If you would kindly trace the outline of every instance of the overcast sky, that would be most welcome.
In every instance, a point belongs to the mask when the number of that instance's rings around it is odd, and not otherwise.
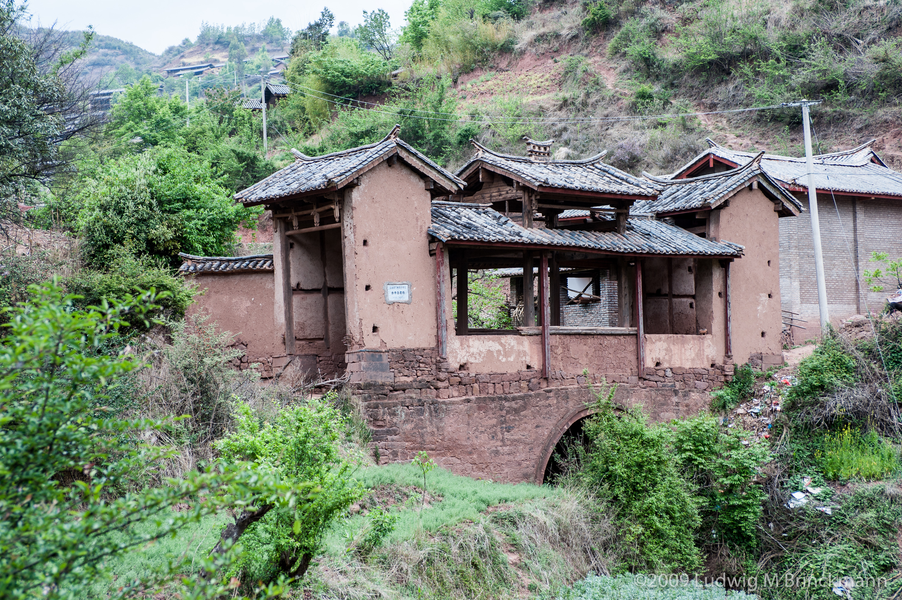
[[[116,37],[133,43],[156,54],[186,38],[196,39],[203,21],[227,26],[255,22],[265,22],[271,15],[280,18],[285,26],[295,32],[318,18],[323,7],[327,5],[335,15],[336,23],[347,20],[352,26],[362,22],[362,11],[383,8],[390,14],[392,28],[398,28],[404,23],[404,13],[412,0],[270,0],[262,3],[245,0],[29,0],[26,7],[32,16],[31,26],[48,26],[56,22],[58,29],[81,30],[92,24],[99,34]]]

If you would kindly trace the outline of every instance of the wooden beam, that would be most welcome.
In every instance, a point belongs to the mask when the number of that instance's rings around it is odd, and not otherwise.
[[[644,377],[645,365],[645,339],[644,316],[643,286],[642,269],[642,264],[641,260],[636,260],[636,296],[635,303],[636,305],[637,351],[639,378]]]
[[[674,334],[674,318],[673,295],[673,258],[667,258],[667,274],[668,292],[667,296],[668,302],[668,329],[667,333]]]
[[[621,211],[617,210],[615,217],[615,228],[616,232],[622,235],[626,234],[627,229],[628,211]]]
[[[325,236],[325,232],[320,230],[320,250],[322,277],[323,281],[321,291],[323,303],[324,337],[323,337],[326,349],[330,349],[330,326],[329,303],[329,291],[327,279],[326,249]]]
[[[464,336],[468,334],[468,287],[467,258],[466,254],[462,253],[457,262],[457,335]]]
[[[283,304],[284,334],[285,353],[291,355],[295,354],[295,343],[293,317],[293,298],[291,282],[290,253],[289,244],[286,234],[287,224],[284,219],[275,219],[276,235],[278,239],[279,261],[273,263],[276,268],[275,277],[275,284],[280,292],[281,299]]]
[[[549,301],[549,252],[542,252],[539,273],[539,301],[541,313],[542,343],[542,354],[543,358],[542,369],[542,377],[548,379],[551,370],[550,365],[551,356],[550,345],[550,331],[551,321]]]
[[[343,224],[339,222],[340,223],[332,223],[330,224],[317,226],[287,231],[284,233],[287,235],[297,235],[340,228]]]
[[[529,251],[524,252],[523,267],[523,298],[524,304],[523,321],[522,326],[535,326],[534,284],[533,272],[534,266],[533,254]]]
[[[560,271],[556,256],[557,252],[552,252],[550,264],[551,271],[550,276],[550,291],[551,313],[551,319],[550,326],[561,326],[561,294]]]
[[[630,280],[628,264],[625,259],[618,259],[616,263],[618,294],[618,327],[628,327],[632,325],[632,297],[633,295],[631,291],[633,287]]]
[[[445,316],[446,298],[445,276],[444,245],[439,241],[436,246],[435,258],[436,264],[436,275],[437,303],[436,307],[437,327],[437,349],[440,358],[447,358],[447,324]]]
[[[525,228],[532,228],[533,226],[534,211],[533,202],[533,191],[527,188],[523,188],[522,203],[522,226]]]

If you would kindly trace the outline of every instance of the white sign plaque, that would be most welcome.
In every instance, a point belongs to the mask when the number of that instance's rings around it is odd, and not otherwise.
[[[384,284],[385,300],[387,304],[402,303],[411,304],[411,284],[408,282],[388,282]]]

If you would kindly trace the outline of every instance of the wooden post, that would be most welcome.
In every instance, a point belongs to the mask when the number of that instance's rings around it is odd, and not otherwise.
[[[524,251],[523,284],[523,299],[524,303],[523,322],[523,326],[530,327],[535,326],[534,284],[533,272],[534,266],[533,256],[531,251]]]
[[[550,291],[551,319],[550,324],[554,326],[561,326],[561,295],[560,272],[559,266],[556,257],[556,252],[552,252],[550,260]]]
[[[325,231],[320,231],[319,235],[321,259],[322,275],[323,281],[321,291],[323,302],[324,336],[324,341],[326,349],[330,349],[330,326],[329,303],[329,295],[327,275]]]
[[[522,226],[525,228],[532,228],[533,224],[534,210],[532,200],[532,192],[529,188],[523,187],[521,192],[522,202]]]
[[[725,310],[726,321],[725,326],[725,355],[732,357],[732,338],[731,309],[731,304],[730,289],[731,285],[730,278],[730,261],[725,261],[724,266]]]
[[[620,258],[617,263],[618,307],[618,327],[630,327],[632,323],[633,307],[633,288],[627,260]]]
[[[551,353],[550,348],[550,318],[548,268],[549,267],[548,252],[544,250],[541,255],[541,262],[539,272],[539,302],[541,314],[542,350],[543,361],[542,368],[542,378],[549,378]]]
[[[636,306],[637,328],[638,369],[640,378],[644,376],[645,366],[645,340],[644,317],[643,281],[642,274],[642,264],[641,259],[636,258],[636,295],[635,302]]]
[[[463,252],[457,263],[457,335],[461,336],[468,335],[468,283],[467,260],[467,256]]]
[[[444,248],[442,243],[438,242],[436,246],[436,278],[437,300],[436,312],[437,320],[437,349],[440,358],[447,358],[447,324],[445,316],[446,298],[445,274]]]
[[[291,355],[295,354],[295,342],[293,320],[293,298],[291,282],[290,252],[289,243],[286,234],[288,224],[285,219],[276,219],[277,254],[274,258],[275,281],[277,300],[281,299],[282,309],[282,316],[284,327],[284,341],[286,354]]]

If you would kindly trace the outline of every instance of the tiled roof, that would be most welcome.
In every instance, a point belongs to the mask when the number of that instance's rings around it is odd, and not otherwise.
[[[241,106],[245,109],[256,110],[263,110],[263,101],[259,98],[245,98]]]
[[[290,88],[287,84],[283,84],[269,83],[267,86],[269,90],[273,95],[278,96],[286,96],[290,94]]]
[[[627,233],[570,230],[564,229],[544,229],[524,228],[487,205],[457,203],[436,201],[432,203],[432,224],[428,231],[430,235],[443,242],[482,242],[487,245],[498,244],[513,244],[536,247],[585,249],[598,252],[609,253],[686,256],[712,256],[737,257],[742,255],[743,247],[729,242],[716,242],[699,237],[675,226],[651,219],[634,217],[627,220]]]
[[[644,174],[648,178],[664,186],[664,190],[655,201],[639,201],[634,205],[636,213],[661,214],[716,207],[732,196],[752,180],[757,179],[762,187],[784,204],[784,214],[796,214],[802,210],[802,204],[782,187],[762,169],[760,163],[763,152],[745,165],[729,171],[692,178],[678,179],[663,179]]]
[[[273,254],[233,257],[204,257],[191,255],[183,253],[178,254],[184,261],[178,271],[183,274],[206,273],[214,273],[258,271],[273,271]]]
[[[495,153],[473,140],[473,144],[477,149],[477,154],[457,172],[458,176],[464,178],[481,165],[485,165],[491,170],[505,174],[532,188],[551,188],[609,194],[623,195],[631,197],[640,196],[652,197],[657,195],[659,190],[657,184],[629,174],[602,162],[603,153],[585,160],[573,161],[548,161],[534,160],[528,157],[511,156]]]
[[[400,127],[396,126],[388,136],[377,143],[317,157],[306,156],[295,150],[296,161],[250,187],[235,194],[235,199],[247,205],[252,205],[272,202],[285,197],[322,190],[339,189],[364,172],[392,155],[397,154],[411,166],[435,181],[449,192],[454,193],[464,186],[464,182],[397,137]]]
[[[871,147],[872,141],[847,151],[813,156],[814,184],[818,190],[881,195],[902,196],[902,174],[887,167]],[[764,154],[761,160],[761,169],[774,179],[786,185],[806,189],[808,181],[806,159],[769,154]],[[687,166],[697,163],[709,154],[740,166],[748,163],[756,157],[754,153],[731,150],[708,140],[711,148],[691,161]],[[676,173],[684,171],[685,167]]]

